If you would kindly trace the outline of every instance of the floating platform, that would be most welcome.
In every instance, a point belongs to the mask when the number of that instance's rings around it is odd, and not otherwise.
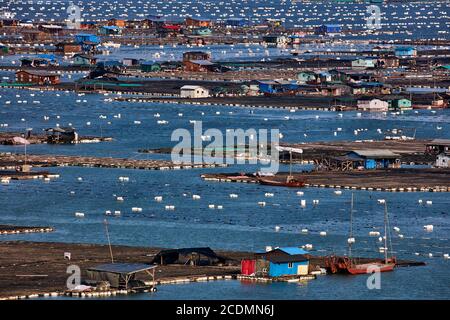
[[[450,169],[388,169],[380,170],[348,171],[321,171],[297,173],[293,173],[294,178],[302,179],[306,179],[305,187],[327,188],[353,190],[379,191],[396,192],[450,192]],[[204,174],[200,176],[206,181],[227,182],[258,183],[257,177],[252,174],[230,173],[219,173],[217,174]],[[274,178],[285,181],[289,173],[278,173]]]
[[[180,163],[180,164],[169,161],[161,160],[140,160],[120,158],[104,157],[93,157],[46,155],[27,155],[26,163],[32,167],[61,167],[70,166],[87,167],[110,168],[135,169],[146,170],[174,170],[199,168],[226,167],[226,164],[188,164]],[[0,169],[6,170],[10,169],[10,170],[22,165],[25,163],[25,156],[20,154],[2,153],[0,156]]]

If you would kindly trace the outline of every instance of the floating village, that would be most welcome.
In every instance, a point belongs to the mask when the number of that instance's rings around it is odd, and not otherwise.
[[[163,1],[74,2],[38,0],[13,2],[0,11],[0,246],[0,300],[41,299],[109,298],[127,295],[127,299],[204,299],[337,299],[450,299],[450,267],[450,48],[449,1],[304,1],[272,3],[263,0],[226,3],[211,0],[204,3],[176,1],[172,7]],[[251,133],[239,144],[216,147],[215,127],[225,134],[234,129],[278,129],[277,144],[251,144],[258,138]],[[190,147],[182,154],[202,161],[174,161],[171,155],[178,140],[172,139],[177,128],[192,131],[200,122],[203,126],[199,146]],[[381,271],[384,286],[379,295],[371,294],[364,283],[368,275]],[[382,11],[380,26],[369,26],[367,8],[374,5]],[[280,168],[276,173],[263,173],[254,163],[278,163]],[[183,294],[165,288],[193,286]],[[333,296],[325,294],[336,286],[344,288]],[[77,266],[81,279],[71,278]]]

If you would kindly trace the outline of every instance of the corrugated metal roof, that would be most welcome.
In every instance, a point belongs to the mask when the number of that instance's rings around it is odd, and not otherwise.
[[[400,155],[395,153],[390,150],[384,149],[368,149],[364,150],[353,150],[351,151],[362,157],[369,158],[393,158],[400,157]]]
[[[26,69],[28,70],[20,70],[15,73],[24,72],[25,72],[32,75],[43,76],[59,76],[58,74],[49,72],[42,70],[30,70]]]
[[[109,264],[105,264],[90,268],[88,270],[94,271],[126,274],[135,273],[155,268],[157,266],[144,264],[124,263],[111,263]]]
[[[215,64],[208,60],[190,60],[190,62],[195,64],[207,66],[213,65]]]
[[[195,90],[200,88],[201,89],[205,89],[204,87],[196,85],[185,85],[180,88],[183,90]]]
[[[308,252],[301,248],[297,247],[281,247],[277,249],[284,251],[290,255],[297,255],[308,254]]]

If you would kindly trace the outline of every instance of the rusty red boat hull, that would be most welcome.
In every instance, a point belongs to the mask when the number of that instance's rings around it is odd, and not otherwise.
[[[376,271],[381,272],[388,272],[393,271],[395,267],[395,263],[382,264],[380,263],[367,263],[369,264],[353,265],[346,268],[348,272],[349,273],[353,275],[372,273]]]
[[[260,178],[258,180],[260,184],[265,185],[277,186],[288,187],[297,187],[297,188],[306,186],[305,185],[305,181],[298,180],[288,181],[279,181],[270,179]]]

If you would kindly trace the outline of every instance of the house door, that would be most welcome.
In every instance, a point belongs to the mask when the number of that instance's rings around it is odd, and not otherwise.
[[[307,275],[308,273],[308,265],[298,265],[297,268],[297,275]]]

